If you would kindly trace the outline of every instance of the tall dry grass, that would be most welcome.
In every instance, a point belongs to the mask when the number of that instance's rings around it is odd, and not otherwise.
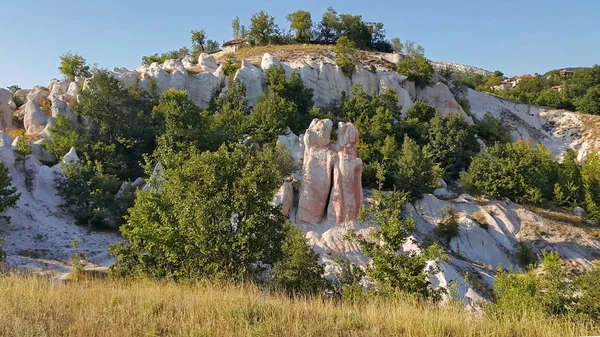
[[[118,281],[103,279],[53,284],[46,279],[13,275],[0,278],[0,337],[51,336],[108,336],[112,337],[135,336],[376,336],[573,336],[599,334],[589,325],[556,320],[528,318],[499,320],[475,315],[457,307],[439,308],[423,303],[407,300],[345,304],[319,299],[289,299],[284,297],[265,294],[253,286],[201,285],[195,286],[145,281]]]

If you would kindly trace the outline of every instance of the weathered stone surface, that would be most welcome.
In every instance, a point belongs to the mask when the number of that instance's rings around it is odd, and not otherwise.
[[[292,156],[298,163],[302,163],[304,155],[305,148],[303,140],[303,135],[297,136],[290,131],[287,135],[282,135],[278,137],[277,143],[284,145],[289,149]]]
[[[574,213],[576,216],[583,217],[586,213],[586,211],[581,207],[578,206],[574,208]]]
[[[407,110],[413,105],[413,101],[408,91],[401,86],[403,82],[407,81],[407,78],[398,74],[392,73],[381,76],[379,87],[380,85],[380,94],[382,93],[387,89],[391,90],[395,93],[398,98],[398,106],[401,107],[401,114],[405,115]]]
[[[362,160],[357,157],[357,151],[356,144],[359,138],[358,130],[353,124],[340,122],[338,128],[337,159],[334,166],[333,177],[333,184],[330,197],[330,202],[328,206],[328,220],[337,224],[356,220],[359,211],[362,205],[363,198],[362,181]]]
[[[239,81],[246,86],[246,95],[248,102],[249,106],[254,106],[257,102],[258,97],[263,93],[263,86],[267,85],[267,80],[262,71],[251,63],[246,60],[242,60],[242,64],[240,69],[238,69],[235,75],[235,79]]]
[[[50,92],[47,88],[40,86],[35,86],[27,95],[26,100],[27,102],[31,101],[35,101],[38,105],[41,105],[45,99],[49,96]]]
[[[0,88],[0,129],[4,129],[12,127],[12,118],[13,110],[9,103],[13,99],[10,91],[2,88]]]
[[[75,147],[72,147],[68,153],[63,157],[62,161],[67,164],[79,162],[79,159],[77,155]]]
[[[274,197],[273,204],[276,206],[282,205],[281,213],[288,216],[293,204],[293,187],[291,182],[285,182],[280,188]]]
[[[328,119],[322,120],[314,119],[307,130],[304,138],[306,147],[303,162],[303,170],[297,215],[297,220],[305,223],[318,224],[324,217],[333,176],[333,167],[335,160],[335,152],[330,149],[330,138],[332,127],[332,122]]]
[[[457,102],[449,88],[444,84],[440,82],[435,85],[431,85],[420,89],[417,92],[417,98],[426,102],[438,109],[439,112],[446,116],[450,114],[456,114],[460,115],[471,125],[473,125],[473,121],[471,117],[466,114],[461,106]]]
[[[262,58],[261,65],[261,67],[263,71],[268,69],[272,66],[279,66],[280,64],[279,60],[275,57],[272,55],[268,53],[265,53]]]
[[[40,134],[44,129],[48,121],[48,116],[44,114],[35,100],[31,100],[27,102],[24,108],[24,118],[23,120],[25,129],[27,134]]]
[[[58,96],[64,94],[66,94],[68,90],[70,85],[70,81],[66,80],[61,80],[63,81],[56,80],[51,87],[51,89],[49,85],[50,91],[50,96]]]
[[[18,89],[13,95],[13,99],[19,106],[25,104],[27,100],[28,93],[32,90],[28,89]]]
[[[213,56],[205,53],[203,53],[199,55],[198,63],[202,68],[203,71],[212,72],[214,72],[219,66]]]

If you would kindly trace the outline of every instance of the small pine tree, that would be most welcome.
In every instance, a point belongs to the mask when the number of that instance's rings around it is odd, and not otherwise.
[[[17,189],[11,186],[11,177],[8,169],[6,165],[2,162],[0,162],[0,213],[2,213],[7,209],[16,205],[16,203],[20,196],[20,193],[17,193]],[[6,221],[10,221],[10,217],[6,216],[2,216]]]
[[[351,76],[355,72],[358,65],[358,61],[359,55],[358,50],[354,41],[350,40],[347,36],[342,36],[337,40],[335,49],[336,53],[336,63],[342,70],[346,75]]]

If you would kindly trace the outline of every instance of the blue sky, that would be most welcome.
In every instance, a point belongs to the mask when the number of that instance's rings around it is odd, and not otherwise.
[[[589,66],[600,62],[600,1],[594,0],[561,1],[551,0],[442,0],[419,1],[387,0],[372,1],[308,0],[289,2],[278,0],[229,1],[87,0],[66,0],[51,3],[46,0],[0,0],[0,87],[17,84],[25,88],[38,84],[47,84],[52,77],[62,77],[57,69],[60,55],[68,51],[81,54],[91,63],[107,68],[124,66],[131,69],[138,65],[143,55],[166,51],[189,45],[190,30],[205,28],[209,38],[222,42],[231,38],[231,20],[237,15],[246,26],[251,14],[263,10],[274,16],[279,26],[287,28],[286,15],[298,9],[311,11],[314,21],[318,21],[327,7],[332,6],[340,13],[360,14],[367,21],[380,21],[384,23],[388,38],[397,37],[416,41],[425,47],[427,57],[433,60],[453,62],[477,66],[491,70],[499,69],[508,75],[541,72],[567,66]]]

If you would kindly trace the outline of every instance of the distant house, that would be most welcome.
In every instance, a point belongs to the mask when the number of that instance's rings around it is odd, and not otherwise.
[[[504,81],[504,82],[498,85],[491,87],[495,90],[509,90],[514,88],[514,82],[508,81]]]
[[[529,74],[525,74],[520,76],[519,76],[515,78],[514,83],[515,87],[520,82],[523,80],[527,80],[536,78],[536,77]]]
[[[224,42],[222,45],[220,50],[215,51],[211,53],[215,58],[218,58],[225,55],[230,53],[234,53],[239,49],[242,47],[249,46],[248,42],[242,38],[237,38],[232,40]]]
[[[562,77],[572,77],[574,74],[574,72],[566,69],[563,69],[559,71],[559,75]]]

